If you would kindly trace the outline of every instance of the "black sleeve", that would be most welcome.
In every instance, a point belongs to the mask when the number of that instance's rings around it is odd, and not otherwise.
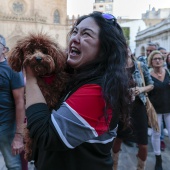
[[[54,127],[52,122],[51,119],[51,113],[45,103],[40,103],[32,105],[26,109],[27,123],[27,128],[28,128],[30,132],[30,136],[33,140],[34,144],[35,142],[37,146],[46,150],[66,150],[68,149],[64,143],[63,143]]]

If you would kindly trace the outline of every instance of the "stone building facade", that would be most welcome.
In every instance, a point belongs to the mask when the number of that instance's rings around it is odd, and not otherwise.
[[[147,43],[152,42],[157,44],[159,48],[160,47],[164,47],[169,53],[170,51],[170,17],[168,17],[168,18],[159,23],[144,30],[137,33],[136,40],[136,48],[135,52],[136,56],[137,57],[141,55],[146,55],[146,49]]]
[[[161,21],[169,16],[170,16],[170,8],[164,8],[156,10],[155,10],[154,6],[150,11],[150,9],[146,11],[146,12],[142,14],[142,18],[148,28],[149,27],[155,25],[161,22]]]
[[[170,53],[170,8],[167,8],[159,9],[156,11],[154,7],[152,10],[146,11],[146,13],[144,14],[142,14],[142,18],[145,23],[147,27],[147,28],[138,32],[136,36],[136,46],[135,53],[136,57],[138,57],[142,55],[146,55],[146,47],[149,42],[153,42],[153,43],[157,44],[158,47],[163,47],[169,51]]]
[[[66,41],[66,37],[69,29],[67,19],[67,0],[32,0],[0,0],[0,34],[1,34],[6,38],[7,42],[7,46],[11,49],[16,42],[18,40],[29,33],[36,33],[41,32],[46,33],[49,35],[64,48],[65,48],[67,43]]]

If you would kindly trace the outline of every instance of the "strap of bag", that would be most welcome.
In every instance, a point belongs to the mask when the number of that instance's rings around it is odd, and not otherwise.
[[[141,66],[141,63],[139,62],[137,62],[140,73],[142,77],[143,83],[144,88],[146,86],[143,73]],[[145,91],[145,95],[147,98],[148,95]]]
[[[153,110],[149,113],[147,113],[148,117],[148,121],[149,125],[157,131],[159,131],[159,127],[157,119],[157,115],[155,110],[153,106],[148,97],[148,95],[145,91],[145,94],[147,102],[147,108],[150,108],[148,109]],[[138,62],[138,67],[143,80],[143,84],[145,87],[145,82],[144,77],[141,66],[141,64],[142,63]],[[148,112],[148,110],[146,111]]]
[[[143,72],[141,67],[141,63],[139,62],[137,62],[139,70],[143,80],[143,86],[145,86],[145,82]]]

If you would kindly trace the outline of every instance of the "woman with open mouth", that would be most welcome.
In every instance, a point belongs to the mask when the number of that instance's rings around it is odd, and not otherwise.
[[[67,89],[60,102],[56,104],[56,109],[51,112],[49,111],[45,100],[37,84],[37,80],[29,67],[25,68],[26,74],[26,113],[28,120],[28,127],[30,134],[34,139],[33,157],[37,170],[112,170],[113,164],[111,153],[112,144],[115,137],[118,120],[120,119],[125,122],[125,126],[129,125],[130,121],[128,109],[129,105],[129,97],[127,75],[125,68],[127,55],[127,45],[121,28],[113,15],[95,12],[81,17],[75,23],[69,34],[69,40],[67,53],[68,57],[67,61],[68,67],[67,71],[70,75],[70,80],[67,85]]]

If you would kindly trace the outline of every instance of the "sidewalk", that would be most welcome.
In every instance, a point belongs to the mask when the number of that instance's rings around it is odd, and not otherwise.
[[[136,170],[137,160],[136,155],[138,151],[136,144],[133,144],[136,146],[132,147],[128,147],[124,145],[122,145],[120,153],[120,158],[118,168],[118,170]],[[166,136],[164,140],[166,145],[165,151],[164,151],[161,153],[162,157],[162,162],[163,170],[170,170],[170,141],[168,137]],[[148,153],[145,170],[154,170],[155,162],[155,157],[152,146],[151,141],[151,137],[148,137]]]
[[[0,170],[7,170],[6,166],[5,165],[4,160],[0,151]],[[29,163],[28,166],[28,170],[34,170],[34,165]]]
[[[135,147],[129,147],[123,144],[122,145],[120,153],[120,158],[119,163],[118,170],[136,170],[136,166],[137,162],[136,156],[138,149],[135,143],[134,146]],[[152,138],[148,137],[148,155],[146,163],[146,167],[145,170],[154,170],[155,162],[155,155],[154,155],[151,143],[151,139]],[[166,148],[164,152],[162,152],[162,156],[163,164],[162,162],[163,168],[165,170],[169,170],[170,164],[170,156],[169,158],[170,152],[170,142],[168,137],[165,137],[165,140]],[[1,152],[0,153],[0,170],[7,170],[7,168],[5,167],[3,158]],[[34,165],[29,163],[28,169],[30,170],[34,170]]]

